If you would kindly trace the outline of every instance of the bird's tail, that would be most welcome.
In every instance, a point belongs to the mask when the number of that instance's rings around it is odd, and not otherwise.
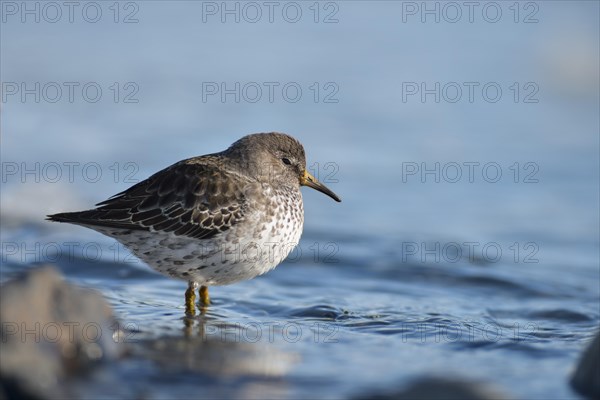
[[[59,222],[74,223],[81,222],[81,218],[78,215],[82,213],[78,212],[69,212],[67,213],[60,213],[49,215],[46,216],[46,220],[55,222]]]

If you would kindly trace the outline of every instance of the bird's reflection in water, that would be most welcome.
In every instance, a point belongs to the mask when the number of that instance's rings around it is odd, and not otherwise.
[[[282,350],[281,346],[258,340],[260,333],[241,330],[242,324],[226,322],[209,310],[201,310],[200,315],[183,317],[182,335],[168,336],[139,341],[134,344],[134,354],[152,362],[157,369],[161,380],[171,379],[175,382],[185,382],[201,385],[210,394],[214,388],[214,395],[237,398],[280,398],[289,397],[289,386],[285,377],[299,358],[296,354]]]

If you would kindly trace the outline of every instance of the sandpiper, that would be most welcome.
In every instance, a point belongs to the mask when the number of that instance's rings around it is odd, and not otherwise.
[[[298,140],[286,134],[273,132],[248,135],[235,142],[225,151],[179,161],[126,190],[96,205],[95,209],[49,215],[48,220],[77,224],[93,229],[117,240],[128,248],[140,259],[159,272],[188,282],[185,298],[186,313],[195,315],[195,291],[199,287],[200,302],[203,307],[209,304],[208,286],[225,285],[253,278],[274,268],[285,259],[298,243],[303,229],[304,212],[300,186],[307,186],[317,190],[340,202],[340,198],[307,171],[304,148]]]

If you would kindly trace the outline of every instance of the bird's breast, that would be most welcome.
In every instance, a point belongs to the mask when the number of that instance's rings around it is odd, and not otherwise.
[[[289,188],[275,189],[271,187],[266,187],[263,194],[268,200],[262,202],[262,206],[256,208],[249,217],[253,223],[243,225],[250,231],[241,235],[248,246],[254,247],[255,252],[261,252],[263,265],[268,270],[273,268],[285,259],[298,244],[302,233],[304,217],[302,198],[300,191]],[[245,229],[241,225],[239,229]]]

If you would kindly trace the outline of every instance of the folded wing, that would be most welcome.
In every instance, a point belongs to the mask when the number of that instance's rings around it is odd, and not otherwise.
[[[138,230],[172,232],[176,235],[186,236],[192,238],[205,239],[227,230],[244,219],[247,204],[244,194],[244,186],[249,184],[246,178],[224,171],[219,166],[218,159],[208,156],[198,159],[183,160],[155,174],[149,178],[97,205],[96,209],[79,212],[55,214],[48,217],[50,220],[77,224],[89,227],[106,227],[127,230]]]

